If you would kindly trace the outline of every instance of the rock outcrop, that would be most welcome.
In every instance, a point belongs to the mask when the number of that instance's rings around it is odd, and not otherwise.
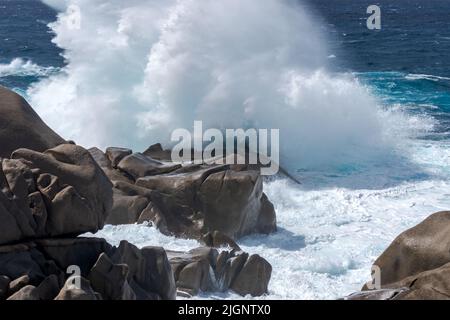
[[[202,247],[192,250],[186,253],[182,252],[168,251],[167,254],[175,277],[178,293],[183,296],[188,297],[198,294],[200,292],[223,292],[231,290],[243,296],[249,295],[254,296],[260,296],[268,292],[268,284],[271,278],[272,268],[270,264],[264,259],[257,255],[250,256],[246,253],[236,250],[227,251],[225,250],[220,252],[214,248],[206,247]]]
[[[6,244],[27,239],[61,236],[74,236],[87,232],[95,232],[103,227],[106,219],[112,209],[112,184],[94,160],[88,151],[78,146],[70,144],[63,144],[42,153],[27,149],[19,149],[13,152],[11,159],[2,159],[0,169],[0,219],[2,223],[0,227],[0,244]]]
[[[262,191],[262,181],[258,172],[233,166],[199,165],[183,166],[167,161],[168,152],[163,150],[160,145],[154,145],[143,153],[133,153],[130,149],[108,148],[105,153],[96,148],[88,150],[65,141],[49,129],[22,98],[6,89],[0,89],[0,300],[170,300],[176,298],[177,288],[186,295],[206,291],[223,291],[231,289],[242,295],[261,295],[267,292],[272,269],[269,263],[257,255],[251,256],[241,251],[234,239],[254,232],[269,233],[276,229],[274,208]],[[107,223],[118,224],[151,222],[166,234],[197,238],[208,246],[187,252],[167,252],[160,247],[146,247],[139,249],[124,240],[115,248],[102,239],[78,237],[88,232],[96,233]]]
[[[432,215],[421,223],[398,236],[382,255],[373,263],[380,271],[379,275],[381,288],[371,291],[365,285],[362,292],[352,295],[349,299],[399,300],[434,299],[450,299],[450,212],[439,212]]]
[[[166,160],[167,153],[159,145],[150,147],[145,153],[132,153],[130,149],[108,148],[106,154],[96,148],[90,150],[96,160],[114,184],[114,203],[111,215],[107,219],[108,224],[122,224],[152,222],[162,233],[184,237],[200,239],[209,232],[219,231],[234,240],[253,233],[270,233],[276,231],[276,218],[274,207],[263,192],[263,182],[259,171],[244,169],[238,166],[220,165],[189,165],[181,166]],[[152,155],[162,160],[153,159]]]
[[[66,142],[45,124],[25,100],[17,94],[0,86],[0,158],[10,158],[12,152],[20,148],[25,148],[41,152],[59,145]]]
[[[2,296],[11,300],[48,300],[52,299],[63,300],[134,300],[175,299],[176,295],[175,280],[166,253],[162,248],[150,247],[139,249],[125,241],[121,243],[119,247],[111,247],[104,239],[90,238],[74,238],[72,239],[53,239],[37,240],[16,245],[0,246],[0,281]],[[79,268],[80,274],[71,274],[71,267]]]

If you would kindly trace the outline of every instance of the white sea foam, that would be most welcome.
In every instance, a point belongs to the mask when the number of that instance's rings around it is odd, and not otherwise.
[[[43,1],[63,11],[70,4],[80,7],[80,28],[74,28],[68,12],[61,11],[56,22],[49,25],[55,34],[54,43],[65,51],[64,55],[68,63],[64,73],[53,76],[33,86],[28,92],[32,104],[49,125],[65,137],[86,146],[122,145],[142,149],[155,142],[168,142],[172,130],[176,128],[191,128],[195,120],[203,120],[205,127],[232,128],[280,128],[281,165],[292,171],[301,168],[338,165],[382,158],[391,152],[393,139],[385,133],[385,124],[380,116],[376,99],[351,75],[331,74],[326,70],[330,60],[318,25],[310,14],[295,1],[283,0],[229,0],[225,1],[161,0],[146,1],[68,0],[47,0]]]
[[[14,58],[10,63],[4,64],[0,64],[0,77],[17,76],[21,77],[26,76],[30,76],[45,77],[58,72],[60,68],[52,67],[46,67],[40,66],[36,64],[29,60],[25,60],[21,58]]]
[[[409,74],[405,76],[405,79],[410,80],[426,80],[433,81],[437,82],[441,80],[450,80],[450,78],[449,77],[445,77],[433,75],[423,74]]]
[[[325,177],[326,183],[317,189],[317,176],[313,180],[307,179],[302,186],[284,179],[277,179],[265,184],[265,190],[275,205],[279,229],[277,233],[268,236],[260,235],[250,236],[239,241],[240,246],[247,252],[259,254],[268,260],[274,267],[268,295],[263,299],[333,299],[345,296],[360,289],[365,282],[370,280],[370,271],[372,263],[394,239],[398,234],[418,223],[432,213],[450,208],[450,143],[434,142],[412,142],[410,146],[414,150],[412,162],[420,167],[424,174],[408,182],[390,181],[391,187],[374,189],[362,188],[357,175],[348,180],[344,177]],[[139,246],[152,245],[164,246],[169,249],[185,251],[200,245],[197,241],[178,239],[161,235],[156,229],[145,226],[130,225],[126,226],[108,226],[97,234],[116,245],[124,238]],[[379,168],[380,171],[365,172],[359,179],[379,184],[379,179],[389,179],[392,175],[389,169]],[[203,294],[196,298],[219,299],[239,299],[238,295],[229,292]]]

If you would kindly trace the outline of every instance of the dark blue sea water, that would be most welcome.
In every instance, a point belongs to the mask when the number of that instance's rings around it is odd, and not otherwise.
[[[51,41],[53,36],[46,25],[56,19],[56,12],[40,2],[36,0],[0,0],[0,64],[9,64],[13,59],[18,58],[31,61],[37,65],[44,67],[60,67],[64,65],[64,60],[60,55],[60,51]],[[39,80],[39,72],[31,72],[28,74],[21,73],[19,69],[19,74],[9,74],[13,72],[0,71],[0,83],[5,86],[12,88],[18,88],[24,90],[33,82]]]
[[[319,0],[307,0],[307,4],[320,21],[329,40],[330,54],[336,57],[330,60],[330,65],[338,71],[355,72],[362,81],[372,86],[374,90],[388,105],[398,103],[410,108],[408,112],[427,113],[440,120],[435,133],[428,138],[445,139],[450,137],[450,1],[446,0],[417,0],[375,1],[357,0],[341,1]],[[24,92],[30,84],[59,70],[64,64],[60,49],[51,42],[53,35],[46,25],[56,19],[57,12],[36,0],[0,0],[0,84]],[[366,28],[366,7],[371,4],[380,5],[382,12],[382,30],[371,31]],[[23,60],[10,65],[13,60],[19,58]],[[34,64],[23,67],[28,60]]]
[[[355,71],[361,80],[373,87],[375,91],[388,105],[398,103],[409,108],[410,113],[427,113],[440,120],[435,133],[427,138],[448,140],[450,124],[450,0],[396,0],[370,1],[360,0],[342,1],[310,0],[310,5],[324,21],[326,32],[330,37],[330,46],[339,61],[334,66],[340,71]],[[372,4],[380,5],[383,29],[374,31],[366,29],[366,8]]]

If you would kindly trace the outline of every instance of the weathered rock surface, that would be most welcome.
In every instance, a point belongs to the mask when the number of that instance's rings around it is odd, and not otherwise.
[[[171,172],[181,168],[181,165],[173,164],[169,162],[162,162],[151,158],[140,153],[135,153],[125,157],[118,163],[117,167],[122,171],[126,173],[135,179],[135,180],[141,177],[152,176],[159,175]]]
[[[262,191],[262,181],[258,172],[241,166],[195,165],[181,166],[170,161],[170,151],[164,150],[158,143],[142,153],[133,153],[131,149],[109,148],[104,152],[96,148],[87,150],[63,139],[46,126],[26,102],[20,96],[0,87],[0,300],[145,300],[176,299],[177,287],[188,294],[194,294],[200,291],[223,291],[231,289],[242,295],[261,295],[266,293],[272,270],[270,264],[262,258],[241,252],[234,239],[254,232],[269,233],[276,230],[276,220],[273,206]],[[151,222],[164,233],[202,240],[208,247],[196,249],[187,253],[171,252],[169,261],[166,251],[158,247],[147,247],[140,249],[124,240],[116,249],[103,239],[91,238],[76,238],[81,234],[99,231],[105,223],[126,224]],[[221,252],[212,247],[230,249]]]
[[[0,219],[2,223],[0,227],[0,245],[28,239],[69,235],[76,235],[88,232],[95,232],[103,227],[104,223],[112,208],[112,184],[94,160],[88,151],[78,146],[70,144],[64,144],[48,150],[42,153],[26,149],[19,149],[13,152],[12,159],[2,159],[0,170]]]
[[[363,292],[352,295],[349,299],[401,300],[450,299],[450,212],[439,212],[432,215],[421,223],[398,236],[382,255],[373,263],[380,269],[381,290],[368,290],[366,285]]]
[[[355,293],[341,300],[394,300],[400,293],[410,290],[407,288],[401,288],[397,289],[384,289],[365,291]]]
[[[432,215],[415,227],[408,230],[395,239],[393,243],[388,248],[374,263],[381,269],[381,284],[383,285],[399,281],[405,278],[427,270],[435,269],[449,262],[450,262],[450,212],[439,212]]]
[[[39,300],[39,295],[37,291],[37,288],[31,285],[27,285],[19,290],[19,291],[10,296],[7,300]]]
[[[237,293],[244,296],[248,294],[255,296],[259,296],[267,293],[268,289],[268,284],[270,280],[272,271],[272,266],[264,259],[258,255],[251,255],[247,260],[241,270],[231,284],[231,289]]]
[[[96,160],[114,184],[114,203],[112,212],[107,222],[111,224],[122,224],[152,222],[162,233],[183,237],[200,239],[209,232],[218,231],[233,240],[252,233],[270,233],[276,231],[276,217],[274,207],[263,192],[263,184],[259,171],[246,169],[241,166],[217,165],[187,165],[182,167],[167,160],[168,153],[158,144],[151,147],[143,153],[131,153],[130,149],[108,148],[106,154],[96,148],[90,150]]]
[[[169,259],[175,278],[178,291],[181,296],[190,296],[198,294],[200,292],[224,292],[230,289],[243,296],[247,295],[260,296],[268,292],[268,284],[271,278],[272,268],[270,264],[264,259],[256,255],[250,256],[246,253],[234,250],[230,251],[222,251],[220,254],[216,249],[207,247],[202,247],[190,251],[186,253],[182,252],[169,251],[167,252]]]
[[[3,299],[22,300],[45,300],[56,299],[60,300],[77,299],[134,300],[175,299],[176,295],[175,280],[166,253],[162,248],[150,247],[139,249],[125,241],[116,248],[109,245],[104,239],[90,238],[76,238],[72,239],[53,239],[39,240],[18,245],[6,246],[0,246],[0,288]],[[80,269],[80,274],[71,275],[73,265]],[[81,282],[81,287],[76,286],[76,276]]]
[[[0,86],[0,158],[10,158],[12,152],[20,148],[25,148],[41,152],[66,142],[43,122],[37,114],[22,97],[15,93]]]
[[[226,235],[221,232],[217,231],[212,231],[214,232],[209,232],[202,237],[201,240],[204,244],[205,246],[215,248],[229,248],[233,249],[237,251],[241,251],[241,250],[238,244],[232,239]]]
[[[96,263],[91,270],[89,277],[91,283],[95,287],[104,299],[109,300],[135,300],[136,296],[128,283],[129,267],[125,264],[114,264],[106,254],[102,253],[99,257]]]
[[[30,279],[27,274],[23,276],[18,278],[10,282],[9,286],[9,290],[8,290],[10,295],[15,293],[19,291],[23,288],[30,284]]]

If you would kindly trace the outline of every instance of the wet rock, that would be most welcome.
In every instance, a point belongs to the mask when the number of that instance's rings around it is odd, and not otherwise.
[[[24,275],[10,282],[9,287],[9,294],[11,295],[19,291],[23,288],[30,284],[30,279],[28,275]]]
[[[235,241],[226,235],[221,232],[217,231],[212,231],[214,232],[209,232],[202,237],[202,239],[201,239],[206,246],[216,248],[228,247],[235,250],[239,251],[241,250],[240,248]]]
[[[223,291],[228,290],[232,285],[244,266],[249,256],[247,253],[241,252],[237,253],[224,251],[218,258],[217,266],[216,271],[216,277],[219,284],[219,288]]]
[[[264,259],[257,255],[252,255],[245,263],[242,269],[237,276],[233,281],[230,288],[234,291],[241,295],[246,296],[244,295],[260,296],[268,292],[268,284],[271,277],[272,269],[271,265]]]
[[[136,296],[128,282],[128,272],[129,274],[128,266],[124,264],[114,264],[106,254],[102,253],[95,264],[90,273],[89,278],[93,288],[99,293],[100,293],[105,300],[135,300]]]
[[[111,257],[111,260],[116,264],[126,264],[129,269],[128,282],[135,293],[138,300],[157,299],[175,299],[176,289],[172,271],[165,252],[163,249],[148,247],[140,250],[126,241],[122,241],[117,249]]]
[[[11,281],[9,277],[5,276],[0,276],[0,300],[4,300],[7,296],[9,291],[9,285]]]
[[[268,262],[262,258],[256,255],[249,257],[247,253],[235,250],[218,252],[215,248],[202,247],[185,253],[183,252],[169,251],[167,252],[174,274],[179,294],[184,297],[197,295],[200,292],[224,292],[230,289],[243,296],[250,294],[254,296],[259,296],[267,293],[268,284],[270,280],[272,268]]]
[[[58,276],[53,274],[44,279],[39,285],[36,289],[39,300],[53,300],[58,294],[60,290],[60,285]]]
[[[219,231],[232,239],[237,239],[243,236],[254,233],[267,233],[276,231],[276,218],[274,209],[262,191],[262,180],[258,171],[245,171],[237,172],[229,170],[228,166],[194,166],[191,168],[187,167],[166,175],[145,177],[137,180],[136,185],[155,191],[152,195],[151,201],[159,210],[159,223],[173,235],[192,237],[199,239],[207,232]]]

